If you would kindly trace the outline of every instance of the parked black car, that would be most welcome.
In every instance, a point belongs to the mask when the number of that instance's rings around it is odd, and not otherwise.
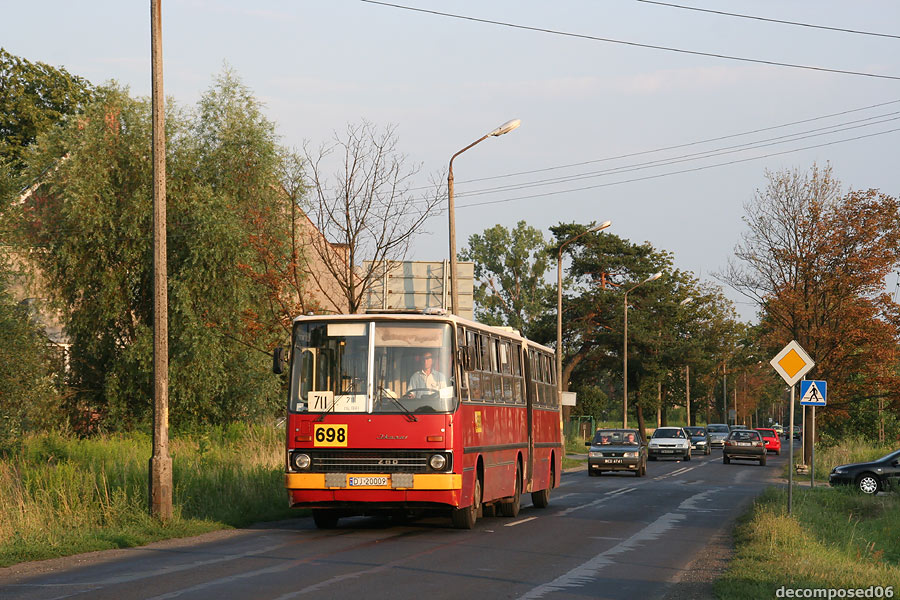
[[[710,437],[705,427],[699,426],[688,426],[683,428],[690,434],[691,449],[708,456],[711,452]]]
[[[886,491],[900,482],[900,448],[874,461],[836,466],[829,475],[829,482],[831,486],[844,485],[851,485],[861,492],[867,494],[874,494],[880,491]]]
[[[596,431],[593,440],[584,444],[590,448],[588,460],[588,476],[600,475],[604,471],[632,471],[639,477],[646,475],[647,465],[647,447],[643,442],[637,430],[629,429],[601,429]]]
[[[766,466],[767,452],[764,442],[761,435],[758,431],[752,430],[739,429],[731,432],[724,442],[723,453],[723,463],[728,464],[734,459],[758,460],[760,466]]]

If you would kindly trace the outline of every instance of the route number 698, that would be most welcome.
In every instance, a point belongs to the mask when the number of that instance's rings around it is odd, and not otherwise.
[[[348,438],[347,431],[347,425],[343,424],[316,424],[314,427],[314,447],[346,447]]]

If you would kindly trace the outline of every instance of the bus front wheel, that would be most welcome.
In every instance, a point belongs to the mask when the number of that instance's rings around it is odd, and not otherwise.
[[[453,509],[451,513],[451,519],[454,528],[461,529],[472,529],[476,523],[481,502],[481,481],[476,477],[473,495],[472,504],[468,507]]]
[[[318,529],[333,529],[336,527],[339,517],[336,511],[328,509],[313,509],[312,512],[313,519],[315,524]]]

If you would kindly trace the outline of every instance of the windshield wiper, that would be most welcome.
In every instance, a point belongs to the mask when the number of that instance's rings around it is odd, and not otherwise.
[[[408,421],[413,422],[417,422],[418,418],[402,404],[396,396],[396,394],[383,387],[379,387],[380,399],[382,400],[386,397],[391,400],[405,412],[405,415]]]
[[[339,400],[349,396],[349,394],[343,394],[334,399],[330,407],[326,411],[322,412],[315,422],[322,422],[327,413],[333,412]]]

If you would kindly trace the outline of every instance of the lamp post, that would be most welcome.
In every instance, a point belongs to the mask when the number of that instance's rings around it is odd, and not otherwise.
[[[630,292],[644,284],[662,277],[662,272],[657,272],[644,280],[634,285],[625,292],[624,299],[624,338],[623,361],[623,428],[627,428],[627,357],[628,337],[627,332],[628,328],[627,309],[628,305],[627,298]],[[645,434],[641,433],[642,437]]]
[[[449,229],[450,273],[452,314],[459,315],[459,299],[458,292],[456,246],[454,191],[453,160],[458,156],[487,138],[499,136],[509,132],[519,127],[522,122],[518,119],[508,121],[457,152],[451,157],[449,165],[448,182],[448,207]]]
[[[685,364],[686,401],[686,422],[687,426],[691,426],[690,401],[689,364]],[[691,297],[687,297],[680,302],[678,306],[684,306],[694,299]]]
[[[561,338],[562,334],[562,324],[561,313],[562,309],[561,280],[561,258],[564,247],[587,234],[605,229],[611,225],[611,221],[608,220],[573,237],[561,244],[558,250],[558,259],[557,304],[557,332],[556,361],[557,386],[558,400],[561,404],[562,398],[562,342]]]

